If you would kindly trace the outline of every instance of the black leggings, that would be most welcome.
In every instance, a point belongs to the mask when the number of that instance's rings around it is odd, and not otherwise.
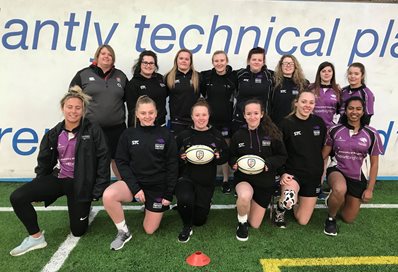
[[[30,235],[32,235],[40,231],[38,224],[37,214],[31,202],[51,201],[60,197],[66,195],[67,201],[70,224],[70,228],[73,235],[78,237],[83,235],[87,231],[88,225],[88,217],[90,212],[91,202],[81,202],[77,201],[74,195],[73,185],[74,181],[73,179],[60,179],[52,175],[38,177],[31,182],[25,184],[13,192],[10,197],[10,201],[16,214],[24,225]]]
[[[210,210],[210,204],[211,200],[214,190],[215,189],[211,187],[209,188],[198,185],[187,179],[183,178],[178,181],[176,186],[175,193],[177,200],[177,206],[178,210],[183,222],[184,226],[191,226],[193,225],[200,226],[205,224]]]

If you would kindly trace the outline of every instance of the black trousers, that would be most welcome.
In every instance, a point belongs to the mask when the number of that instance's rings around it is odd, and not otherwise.
[[[200,226],[205,224],[210,210],[211,199],[214,191],[214,187],[204,187],[197,184],[186,178],[180,178],[177,184],[175,189],[175,193],[177,200],[177,205],[178,211],[182,219],[184,226],[191,226],[193,225]]]
[[[30,235],[34,234],[40,231],[38,224],[37,214],[31,202],[51,201],[65,195],[67,197],[67,201],[70,224],[70,228],[73,235],[78,237],[83,235],[87,231],[88,225],[88,219],[90,211],[91,202],[78,202],[74,194],[73,187],[74,179],[61,179],[51,175],[35,178],[33,181],[25,184],[13,192],[10,197],[10,201],[17,216],[24,225]]]

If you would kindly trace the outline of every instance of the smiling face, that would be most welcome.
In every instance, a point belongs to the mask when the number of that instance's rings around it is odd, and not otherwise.
[[[106,70],[113,66],[114,62],[112,54],[105,46],[104,48],[102,48],[99,54],[97,59],[97,63],[98,67],[99,67]]]
[[[285,57],[282,61],[281,66],[283,75],[286,77],[292,77],[295,70],[295,64],[292,58],[288,57]]]
[[[251,104],[247,104],[244,109],[244,117],[247,123],[248,127],[248,128],[252,130],[257,128],[259,125],[264,114],[264,113],[261,108],[261,105],[257,103],[249,103]]]
[[[251,72],[256,73],[260,72],[265,62],[265,55],[260,53],[255,53],[257,54],[252,54],[248,62],[249,67]]]
[[[142,127],[143,126],[153,126],[155,122],[157,116],[157,112],[156,107],[153,103],[142,103],[140,104],[139,104],[136,110],[136,116],[138,119]]]
[[[312,113],[315,106],[315,95],[311,92],[302,92],[295,103],[296,112],[295,114],[299,119],[303,119],[304,120],[308,119],[311,113]]]
[[[348,70],[347,74],[347,78],[351,88],[357,88],[361,86],[362,85],[362,81],[364,77],[364,76],[360,68],[358,67],[350,67]]]
[[[204,131],[208,129],[209,116],[209,112],[207,107],[205,106],[195,106],[192,111],[192,113],[191,117],[193,121],[194,125],[194,129],[200,131]]]
[[[354,101],[350,101],[348,105],[347,104],[346,112],[348,123],[352,125],[357,124],[361,123],[360,122],[361,117],[364,115],[364,110],[363,106],[361,102],[357,100],[352,100]]]
[[[143,56],[140,66],[141,70],[140,74],[145,77],[148,78],[149,78],[152,76],[156,69],[155,62],[154,58],[151,56]]]
[[[84,109],[83,101],[81,99],[74,97],[67,99],[64,103],[62,110],[65,120],[65,127],[70,130],[78,126],[80,123],[81,118],[83,117]]]
[[[331,66],[325,66],[320,72],[320,74],[321,84],[328,85],[330,84],[333,76],[333,70]]]
[[[187,52],[183,51],[178,54],[176,62],[177,63],[177,67],[180,72],[186,73],[190,70],[191,62],[191,55]]]
[[[215,69],[217,74],[222,75],[223,75],[226,73],[226,69],[228,62],[227,57],[224,53],[220,53],[213,56],[212,63]]]

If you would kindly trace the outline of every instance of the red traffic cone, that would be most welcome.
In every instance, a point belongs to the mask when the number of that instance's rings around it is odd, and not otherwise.
[[[205,254],[200,251],[196,251],[196,252],[187,257],[186,260],[187,263],[192,266],[205,266],[209,264],[210,262],[210,258]]]

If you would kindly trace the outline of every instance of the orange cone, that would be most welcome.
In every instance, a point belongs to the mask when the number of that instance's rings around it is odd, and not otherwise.
[[[210,262],[210,258],[205,254],[200,251],[196,251],[196,252],[187,257],[186,260],[187,263],[192,266],[205,266],[209,264]]]

